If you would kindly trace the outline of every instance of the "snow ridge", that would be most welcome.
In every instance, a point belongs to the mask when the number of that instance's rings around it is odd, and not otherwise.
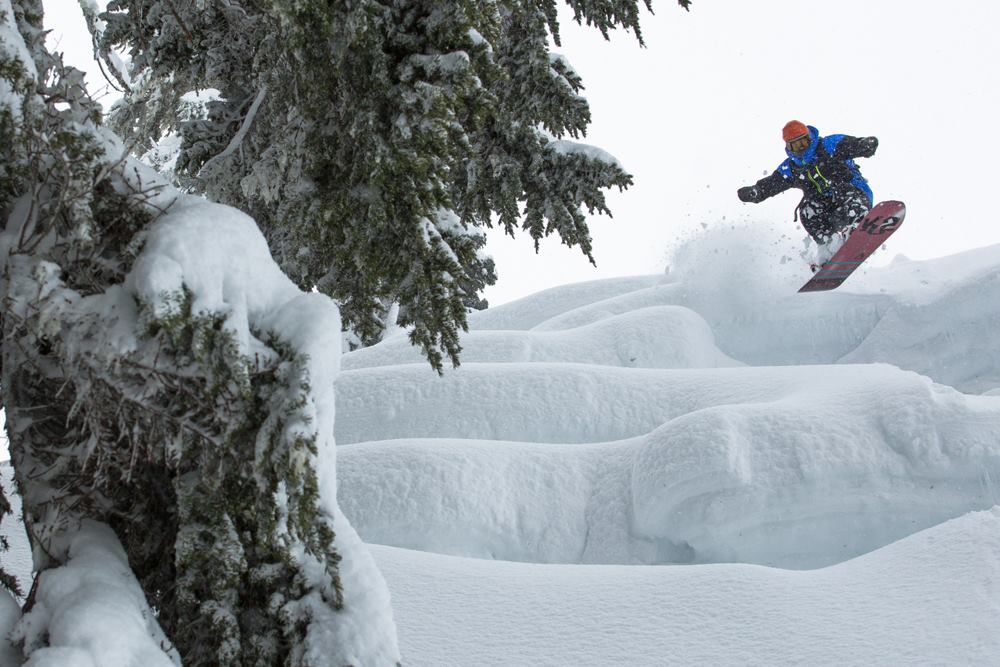
[[[866,270],[841,291],[820,295],[776,294],[774,284],[753,285],[733,308],[721,309],[698,287],[721,282],[720,275],[696,276],[687,265],[671,274],[555,288],[472,318],[480,325],[463,338],[465,364],[438,379],[401,336],[346,356],[337,388],[340,501],[365,541],[440,553],[543,563],[681,563],[742,562],[801,569],[842,562],[969,511],[987,509],[1000,501],[999,401],[993,396],[971,396],[934,381],[987,390],[997,386],[997,364],[988,350],[997,329],[994,310],[974,307],[1000,297],[1000,247],[964,262],[967,280],[934,282],[913,276],[939,276],[938,265],[963,263],[952,258]],[[949,360],[977,350],[959,366]]]
[[[885,268],[865,267],[833,294],[797,295],[794,289],[804,281],[784,259],[769,266],[719,261],[719,255],[747,255],[744,231],[731,240],[704,239],[682,250],[668,275],[626,278],[559,287],[471,316],[462,365],[438,378],[400,336],[345,356],[336,387],[339,503],[371,550],[389,584],[403,655],[409,664],[433,665],[582,664],[970,664],[990,662],[1000,650],[995,628],[1000,619],[1000,487],[1000,361],[997,357],[1000,246],[926,262],[900,260]]]

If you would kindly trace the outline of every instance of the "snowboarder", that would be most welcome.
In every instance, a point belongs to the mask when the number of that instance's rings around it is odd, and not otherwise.
[[[804,228],[817,245],[817,257],[811,265],[814,272],[833,255],[860,220],[866,215],[873,205],[873,193],[853,159],[871,157],[877,149],[878,141],[876,137],[859,138],[840,134],[821,137],[815,127],[794,120],[787,123],[783,129],[787,158],[773,173],[753,185],[740,188],[737,194],[741,201],[757,203],[794,187],[803,190],[803,196],[795,211],[796,219],[800,219]]]

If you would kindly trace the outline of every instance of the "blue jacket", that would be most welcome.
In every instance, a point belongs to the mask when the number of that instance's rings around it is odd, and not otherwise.
[[[858,138],[841,134],[822,137],[814,126],[808,126],[812,140],[810,146],[800,158],[786,149],[787,157],[772,174],[758,181],[755,185],[759,192],[758,201],[775,195],[794,187],[802,189],[806,198],[836,198],[846,192],[848,188],[859,190],[873,203],[873,192],[853,159],[863,157],[872,157],[879,143],[875,137]]]

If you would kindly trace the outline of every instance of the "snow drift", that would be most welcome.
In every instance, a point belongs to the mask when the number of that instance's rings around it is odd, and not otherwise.
[[[1000,247],[927,262],[898,261],[885,268],[866,268],[835,293],[798,295],[794,262],[777,270],[708,260],[746,239],[730,231],[721,237],[710,234],[682,249],[670,274],[554,288],[495,310],[472,315],[473,328],[463,339],[467,362],[437,378],[400,336],[346,356],[337,389],[340,501],[363,538],[376,543],[456,555],[547,563],[679,563],[744,562],[791,568],[814,568],[842,562],[959,515],[1000,504],[1000,399],[960,392],[997,387],[996,338],[1000,279]],[[738,295],[717,296],[723,282]]]
[[[1000,644],[995,631],[1000,619],[1000,513],[995,509],[958,518],[851,561],[820,570],[792,571],[737,564],[686,567],[599,565],[551,565],[492,562],[383,547],[372,548],[393,593],[401,646],[409,664],[441,667],[529,665],[628,665],[632,667],[657,667],[665,664],[729,666],[762,665],[962,665],[994,663]]]
[[[420,366],[397,367],[391,382],[386,370],[345,372],[339,384],[338,442],[355,442],[365,432],[377,441],[340,447],[340,502],[364,538],[375,542],[437,552],[535,562],[590,563],[745,562],[792,567],[818,567],[850,558],[970,510],[988,508],[1000,501],[1000,491],[991,481],[1000,478],[1000,399],[966,395],[887,365],[762,368],[703,371],[642,371],[553,364],[472,365],[438,379]],[[350,397],[368,397],[363,406]]]

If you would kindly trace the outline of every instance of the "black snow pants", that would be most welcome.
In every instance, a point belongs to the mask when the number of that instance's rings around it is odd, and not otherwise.
[[[820,196],[804,196],[797,209],[803,227],[817,244],[826,244],[835,233],[857,224],[871,210],[871,204],[866,194],[860,190],[850,187],[841,194],[830,197]]]

